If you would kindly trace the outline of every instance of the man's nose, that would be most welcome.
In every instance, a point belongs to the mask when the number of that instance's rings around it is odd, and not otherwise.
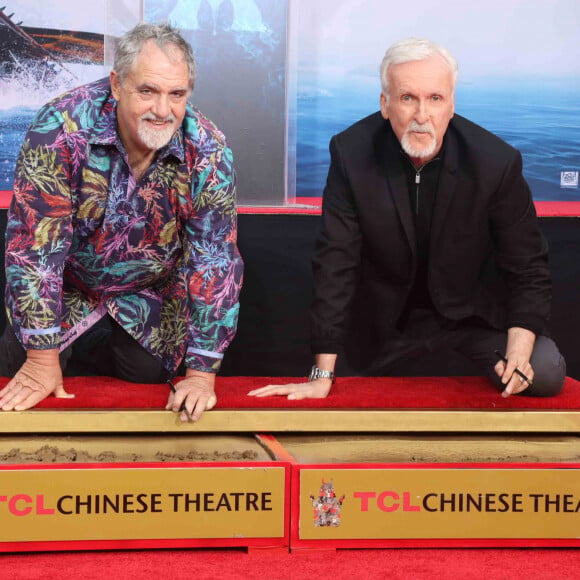
[[[419,100],[417,106],[415,114],[415,119],[417,123],[422,124],[426,123],[429,119],[429,114],[427,102],[423,100]]]
[[[158,95],[156,99],[152,108],[152,112],[159,118],[163,119],[167,117],[170,113],[170,106],[168,96],[164,95]]]

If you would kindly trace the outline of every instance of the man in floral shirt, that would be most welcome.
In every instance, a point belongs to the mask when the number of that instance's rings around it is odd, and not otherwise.
[[[161,382],[172,378],[183,361],[186,373],[169,396],[167,408],[197,420],[203,411],[215,406],[214,382],[223,354],[235,334],[243,266],[236,244],[236,218],[234,174],[231,150],[215,125],[187,103],[195,78],[195,64],[191,48],[171,26],[140,24],[120,40],[111,77],[68,92],[44,106],[34,120],[24,142],[17,165],[6,239],[6,301],[9,324],[0,344],[0,374],[14,377],[0,393],[1,410],[29,409],[50,394],[67,398],[61,373],[76,346],[93,336],[87,360],[100,372],[135,382]]]

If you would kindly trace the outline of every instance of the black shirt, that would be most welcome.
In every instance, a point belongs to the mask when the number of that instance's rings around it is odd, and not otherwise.
[[[409,198],[414,219],[417,248],[417,267],[414,282],[407,301],[405,312],[415,308],[433,309],[434,307],[429,293],[428,282],[428,269],[430,249],[430,237],[432,217],[438,186],[444,152],[443,147],[438,156],[417,169],[406,154],[401,151],[401,162],[407,179]]]

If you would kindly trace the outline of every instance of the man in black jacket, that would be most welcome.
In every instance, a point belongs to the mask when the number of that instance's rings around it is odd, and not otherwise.
[[[547,335],[546,324],[550,315],[551,285],[547,246],[539,228],[530,190],[523,176],[521,154],[498,137],[454,113],[454,94],[458,64],[446,49],[424,39],[408,39],[391,46],[381,64],[381,110],[333,137],[330,144],[331,163],[324,195],[322,225],[314,256],[315,294],[312,310],[312,348],[316,358],[309,382],[282,386],[271,385],[250,393],[256,396],[285,395],[292,399],[325,397],[330,390],[338,354],[344,352],[351,367],[365,374],[389,374],[389,370],[437,349],[455,350],[469,359],[498,384],[504,396],[519,393],[548,397],[561,391],[565,376],[565,363],[554,342]]]

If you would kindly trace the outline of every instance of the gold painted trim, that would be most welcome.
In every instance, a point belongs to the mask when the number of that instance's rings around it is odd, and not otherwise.
[[[545,411],[429,410],[269,410],[259,409],[217,410],[206,412],[198,423],[181,423],[175,414],[161,410],[139,410],[135,409],[111,410],[94,409],[78,410],[35,409],[21,412],[4,412],[0,414],[0,433],[94,433],[115,432],[119,433],[208,432],[323,432],[327,433],[354,432],[412,433],[417,432],[453,432],[457,433],[498,432],[580,433],[580,411],[554,410]]]

